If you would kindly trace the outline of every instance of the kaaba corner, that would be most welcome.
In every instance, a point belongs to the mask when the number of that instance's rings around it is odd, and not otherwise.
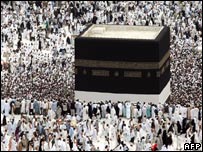
[[[169,27],[163,26],[140,26],[118,25],[96,25],[92,24],[85,29],[75,40],[75,98],[80,100],[95,101],[108,100],[115,101],[123,101],[142,102],[163,103],[170,98],[170,31]]]

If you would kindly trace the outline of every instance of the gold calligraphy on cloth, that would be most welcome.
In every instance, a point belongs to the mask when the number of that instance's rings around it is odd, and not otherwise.
[[[160,77],[166,70],[170,65],[170,52],[168,51],[164,56],[160,62],[132,62],[114,61],[106,61],[90,60],[80,59],[76,59],[76,64],[75,73],[78,74],[78,67],[80,67],[84,68],[83,70],[83,74],[87,74],[86,70],[84,69],[89,68],[98,68],[123,69],[124,71],[124,77],[129,77],[140,78],[143,76],[143,72],[140,70],[156,70],[156,77]],[[91,75],[94,76],[100,76],[109,77],[110,75],[110,70],[92,69],[91,71]],[[147,72],[147,77],[151,77],[151,72]],[[115,72],[114,75],[115,76],[119,76],[119,72]],[[135,71],[128,71],[130,70],[137,70]]]
[[[101,68],[105,68],[122,69],[160,69],[164,64],[170,57],[170,52],[168,51],[165,55],[160,62],[133,62],[115,61],[106,61],[92,60],[80,59],[76,59],[75,64],[76,62],[76,68],[77,66],[82,67]]]

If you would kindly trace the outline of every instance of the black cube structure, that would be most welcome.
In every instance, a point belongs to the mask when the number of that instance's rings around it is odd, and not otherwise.
[[[169,98],[170,94],[170,53],[169,49],[170,43],[170,31],[169,27],[145,26],[112,25],[96,25],[92,24],[75,39],[75,98],[80,100],[95,101],[107,100],[118,101],[124,101],[129,100],[133,102],[146,102],[163,103]]]

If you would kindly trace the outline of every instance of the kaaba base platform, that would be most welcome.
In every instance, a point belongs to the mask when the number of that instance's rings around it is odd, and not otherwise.
[[[93,92],[89,91],[75,91],[75,98],[85,102],[86,101],[98,102],[102,101],[111,100],[111,102],[126,101],[135,102],[133,103],[138,102],[153,103],[157,104],[159,103],[163,103],[169,99],[170,97],[171,92],[170,87],[170,80],[160,94],[131,94],[113,93]]]

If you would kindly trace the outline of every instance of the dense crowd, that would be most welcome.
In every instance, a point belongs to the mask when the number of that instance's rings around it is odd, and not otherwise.
[[[39,9],[30,10],[30,5],[26,5],[28,2],[16,2],[15,14],[8,5],[2,5],[4,9],[3,9],[2,13],[5,17],[1,26],[2,30],[2,56],[4,55],[6,62],[3,62],[3,67],[9,70],[2,70],[2,77],[1,81],[2,87],[2,93],[3,97],[9,97],[13,96],[17,98],[25,98],[29,96],[34,96],[38,100],[44,100],[45,97],[48,100],[53,99],[68,100],[73,99],[74,81],[74,68],[73,64],[74,58],[74,53],[71,44],[71,39],[69,31],[65,28],[56,28],[57,32],[50,27],[44,27],[44,15],[40,14]],[[46,21],[50,23],[55,21]]]
[[[202,43],[202,1],[196,1],[125,1],[52,1],[48,2],[36,1],[1,1],[1,121],[1,150],[13,151],[30,150],[28,151],[39,150],[54,150],[58,151],[81,150],[89,151],[106,150],[118,150],[122,151],[133,150],[183,150],[184,143],[202,143],[202,58],[202,50],[200,50]],[[170,27],[171,33],[171,44],[170,48],[171,56],[171,101],[167,104],[138,103],[124,102],[113,103],[104,101],[97,103],[74,100],[74,37],[84,30],[90,23],[97,24],[114,24],[158,26],[166,25]]]
[[[108,151],[113,150],[126,151],[159,150],[163,151],[170,150],[184,150],[183,143],[202,143],[202,107],[197,108],[192,106],[171,105],[165,104],[139,103],[132,103],[128,101],[124,102],[113,103],[110,101],[95,103],[91,102],[87,103],[78,100],[75,102],[66,102],[62,103],[57,101],[51,102],[26,101],[22,101],[9,99],[10,100],[1,100],[1,150],[17,151],[22,151],[26,150],[31,151],[69,151],[71,150],[76,151],[83,150],[88,151],[103,150]]]
[[[171,33],[171,79],[172,77],[171,87],[172,93],[171,98],[171,102],[176,103],[183,103],[188,102],[196,104],[201,103],[202,95],[201,91],[202,83],[202,52],[198,51],[202,44],[202,1],[197,1],[193,2],[187,1],[177,2],[159,1],[147,2],[131,1],[127,2],[117,1],[100,1],[96,2],[92,1],[69,1],[33,2],[10,2],[9,5],[1,1],[1,14],[2,18],[1,25],[1,49],[9,64],[3,62],[4,67],[9,68],[10,72],[4,71],[1,78],[2,89],[2,95],[5,97],[15,96],[17,98],[23,98],[30,94],[39,100],[57,98],[64,100],[73,95],[74,85],[74,63],[73,35],[78,34],[90,23],[99,24],[116,24],[139,25],[147,25],[151,26],[156,25],[166,25],[170,27]]]

